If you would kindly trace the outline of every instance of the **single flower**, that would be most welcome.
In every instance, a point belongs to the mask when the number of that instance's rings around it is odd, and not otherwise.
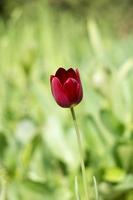
[[[70,108],[78,104],[79,104],[83,97],[83,93],[82,86],[78,69],[75,70],[71,68],[67,70],[63,69],[65,68],[60,68],[56,71],[55,75],[51,75],[50,78],[51,90],[56,102],[57,102],[58,105],[65,108]]]

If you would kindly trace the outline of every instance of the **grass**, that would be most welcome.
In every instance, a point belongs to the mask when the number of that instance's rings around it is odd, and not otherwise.
[[[84,156],[87,170],[88,188],[90,195],[90,199],[94,199],[95,195],[92,177],[95,176],[97,180],[100,198],[101,200],[108,199],[117,200],[121,199],[126,200],[131,200],[133,197],[133,165],[132,161],[133,151],[132,144],[133,146],[133,107],[132,103],[133,99],[132,89],[133,85],[133,61],[132,57],[133,45],[133,38],[132,34],[121,37],[117,34],[109,27],[91,19],[84,21],[73,17],[70,13],[57,13],[47,6],[44,8],[32,8],[23,10],[19,8],[12,13],[12,17],[5,27],[2,19],[0,23],[0,83],[1,87],[0,92],[0,184],[1,189],[5,178],[8,183],[2,194],[6,191],[6,198],[10,200],[27,199],[65,200],[76,199],[74,189],[74,176],[78,174],[78,182],[75,183],[75,187],[79,189],[81,197],[83,198],[81,179],[79,169],[79,157],[73,128],[70,118],[69,110],[59,108],[55,103],[51,95],[49,84],[49,76],[56,70],[58,66],[71,66],[78,67],[81,73],[84,91],[84,98],[81,104],[76,107],[76,112],[84,146]],[[80,198],[77,192],[77,199]]]

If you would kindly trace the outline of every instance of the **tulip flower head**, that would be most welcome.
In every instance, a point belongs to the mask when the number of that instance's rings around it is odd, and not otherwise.
[[[58,105],[65,108],[70,108],[78,104],[79,104],[83,97],[83,93],[82,86],[78,69],[74,70],[75,69],[70,68],[67,70],[63,69],[65,68],[60,68],[56,71],[55,75],[51,75],[50,79],[51,89],[53,96]]]

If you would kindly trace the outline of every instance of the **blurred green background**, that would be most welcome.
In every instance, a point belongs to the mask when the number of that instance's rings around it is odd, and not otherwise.
[[[84,149],[84,156],[87,173],[88,184],[88,188],[90,195],[90,200],[94,200],[94,187],[92,177],[96,177],[101,200],[133,200],[133,19],[133,2],[129,0],[40,0],[32,0],[1,0],[0,3],[0,200],[75,200],[74,184],[75,176],[78,176],[79,189],[83,198],[79,158],[75,133],[69,109],[63,109],[56,105],[51,94],[49,82],[49,76],[54,73],[59,66],[79,68],[83,84],[84,96],[82,103],[75,108],[82,137]]]

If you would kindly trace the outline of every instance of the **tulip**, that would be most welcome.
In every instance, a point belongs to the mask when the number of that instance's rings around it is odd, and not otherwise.
[[[55,75],[51,75],[50,80],[51,86],[51,90],[54,98],[58,105],[65,108],[70,108],[78,104],[79,104],[82,99],[83,95],[83,92],[80,77],[78,69],[75,70],[71,68],[67,70],[64,69],[64,68],[60,68],[56,71]]]
[[[77,137],[77,141],[79,150],[80,158],[80,163],[82,174],[83,183],[85,195],[85,200],[89,200],[87,185],[87,183],[85,167],[83,156],[83,150],[80,133],[78,127],[75,113],[74,108],[75,105],[79,104],[83,97],[83,92],[80,77],[78,69],[75,70],[71,68],[67,70],[63,69],[65,68],[60,68],[56,71],[55,75],[51,75],[50,80],[51,86],[51,90],[54,98],[58,105],[64,108],[70,108],[74,125]]]

